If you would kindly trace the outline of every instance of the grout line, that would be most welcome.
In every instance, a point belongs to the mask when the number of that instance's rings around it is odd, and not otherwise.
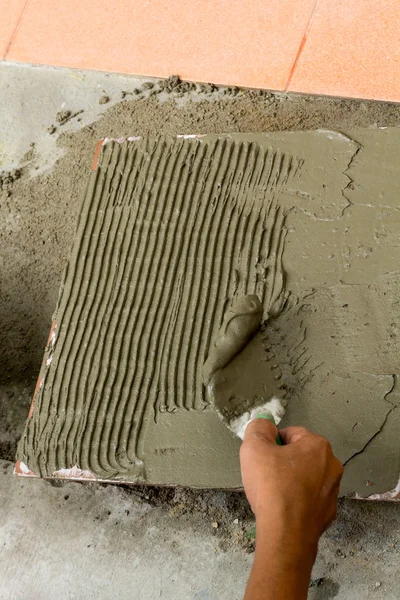
[[[303,50],[305,45],[317,10],[319,2],[319,0],[315,0],[315,4],[309,21],[306,30],[302,39],[296,56],[292,67],[285,87],[285,91],[288,91],[291,81],[298,63]]]
[[[2,57],[5,61],[13,43],[20,25],[24,15],[30,2],[30,0],[26,0],[25,4],[22,10],[16,25],[10,39],[3,57]]]

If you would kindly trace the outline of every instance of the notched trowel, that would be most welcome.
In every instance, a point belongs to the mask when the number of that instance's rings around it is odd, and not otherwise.
[[[203,366],[203,381],[213,405],[220,417],[230,430],[242,439],[248,422],[260,413],[278,424],[284,415],[286,407],[285,390],[281,380],[281,374],[270,349],[264,347],[263,336],[260,330],[263,314],[262,304],[256,295],[248,295],[235,298],[225,316],[221,327],[211,345],[208,357]]]

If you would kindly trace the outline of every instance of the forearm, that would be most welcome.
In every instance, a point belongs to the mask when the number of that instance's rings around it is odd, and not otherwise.
[[[272,525],[257,523],[256,544],[255,557],[244,600],[306,600],[312,567],[314,563],[317,551],[317,543],[311,545],[302,543],[302,539],[293,532],[287,531],[283,528],[276,527],[276,523]]]

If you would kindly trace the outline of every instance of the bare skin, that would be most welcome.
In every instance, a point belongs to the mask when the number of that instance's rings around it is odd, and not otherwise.
[[[278,431],[275,425],[266,419],[258,418],[248,424],[240,453],[242,479],[246,494],[256,518],[256,548],[255,557],[245,595],[245,600],[306,600],[312,567],[315,561],[319,538],[336,517],[338,495],[343,466],[333,454],[330,444],[325,438],[300,427],[290,427],[279,431],[284,446],[277,446],[276,441]]]

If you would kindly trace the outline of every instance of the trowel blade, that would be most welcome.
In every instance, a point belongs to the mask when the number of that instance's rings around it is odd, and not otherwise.
[[[259,331],[227,365],[215,373],[207,387],[210,399],[215,409],[225,424],[238,435],[237,424],[239,418],[257,408],[264,408],[273,399],[280,400],[281,407],[274,416],[276,421],[280,420],[284,412],[286,390],[281,378],[281,373],[272,351],[266,347],[265,336]]]

